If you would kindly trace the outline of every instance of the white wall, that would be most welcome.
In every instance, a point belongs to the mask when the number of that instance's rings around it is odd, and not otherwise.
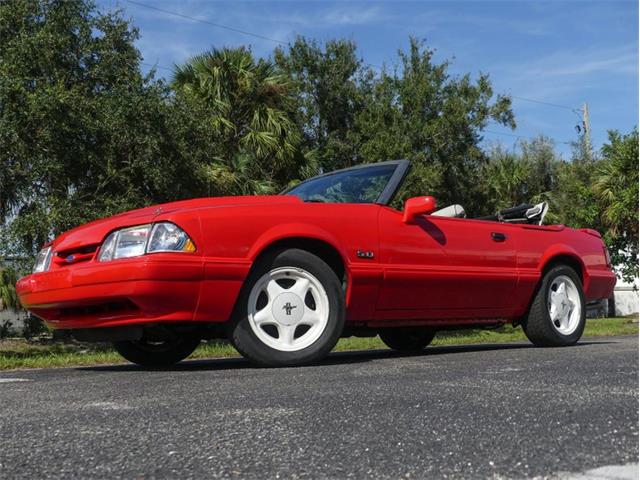
[[[10,330],[11,334],[18,335],[22,334],[24,326],[24,322],[25,314],[21,312],[17,313],[10,310],[0,310],[0,326],[4,325],[7,320],[11,322]]]
[[[626,284],[616,285],[614,292],[615,310],[616,316],[625,316],[639,312],[639,306],[640,298],[638,289],[632,285]]]

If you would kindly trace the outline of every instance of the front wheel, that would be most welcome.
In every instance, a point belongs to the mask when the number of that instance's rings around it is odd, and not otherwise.
[[[120,341],[112,343],[120,355],[130,362],[147,367],[164,367],[174,365],[189,356],[197,347],[200,343],[200,338],[191,336],[182,336],[167,340],[154,341],[146,339],[131,341]]]
[[[586,302],[580,279],[575,270],[565,265],[558,265],[547,272],[542,279],[540,287],[535,296],[526,319],[523,323],[524,332],[532,343],[537,346],[548,347],[573,345],[581,338],[586,322]]]
[[[340,282],[333,270],[322,260],[309,252],[297,249],[289,249],[266,256],[260,259],[251,273],[239,298],[231,327],[230,338],[237,350],[245,357],[260,365],[269,366],[296,366],[316,361],[326,356],[335,345],[344,327],[345,315],[344,296]]]
[[[429,345],[435,336],[436,332],[434,329],[423,327],[400,327],[398,328],[392,328],[381,330],[379,333],[380,339],[390,348],[399,352],[412,353],[417,353],[421,351]]]

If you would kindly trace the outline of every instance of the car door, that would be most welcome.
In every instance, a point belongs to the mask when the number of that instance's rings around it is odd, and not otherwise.
[[[499,316],[508,305],[517,283],[516,253],[516,236],[512,226],[503,223],[466,219],[420,215],[412,225],[404,223],[400,212],[386,207],[381,209],[379,217],[380,259],[384,270],[382,287],[377,306],[377,310],[411,310],[419,312],[426,318]]]

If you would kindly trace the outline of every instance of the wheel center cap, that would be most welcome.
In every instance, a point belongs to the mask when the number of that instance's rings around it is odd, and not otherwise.
[[[286,292],[277,296],[273,302],[272,309],[273,316],[281,325],[293,325],[299,323],[304,313],[304,304],[298,295],[290,292]]]
[[[569,306],[568,302],[568,298],[566,296],[562,296],[564,297],[561,297],[560,302],[561,308],[560,308],[563,313],[565,313],[567,312],[569,308],[567,307]]]

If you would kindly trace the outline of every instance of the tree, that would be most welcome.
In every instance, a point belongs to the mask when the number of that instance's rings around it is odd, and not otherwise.
[[[264,193],[273,191],[276,184],[285,184],[288,180],[286,171],[294,165],[299,138],[297,127],[289,116],[290,104],[292,100],[290,84],[286,76],[278,73],[271,62],[262,59],[255,61],[250,51],[242,47],[235,49],[215,49],[193,57],[184,64],[175,68],[172,86],[190,105],[203,110],[205,120],[210,127],[217,147],[212,153],[210,164],[204,165],[202,173],[214,186],[214,193]]]
[[[563,161],[558,164],[557,171],[557,187],[551,195],[551,209],[550,214],[555,215],[553,219],[554,223],[560,223],[575,228],[592,228],[602,233],[604,229],[600,219],[600,211],[596,196],[592,188],[600,158],[592,153],[585,151],[584,146],[581,142],[573,144],[572,158],[568,161]]]
[[[593,184],[593,190],[596,194],[601,213],[600,217],[606,229],[606,238],[614,265],[618,266],[622,277],[627,281],[632,282],[638,277],[638,205],[639,201],[638,190],[638,162],[639,158],[638,145],[638,131],[636,127],[631,133],[623,135],[616,131],[609,131],[609,142],[602,147],[602,160],[596,169],[595,180]]]
[[[400,61],[399,70],[390,75],[383,71],[381,84],[387,89],[382,95],[394,111],[387,111],[379,131],[387,130],[389,124],[397,139],[395,143],[398,154],[413,161],[420,178],[431,179],[427,182],[415,181],[416,190],[405,190],[405,195],[433,193],[444,203],[463,203],[470,212],[483,210],[480,193],[477,188],[482,165],[486,162],[486,157],[479,147],[482,131],[491,121],[514,128],[515,122],[509,97],[497,95],[495,99],[489,77],[481,73],[474,82],[469,74],[454,76],[449,73],[450,61],[435,62],[435,52],[416,39],[411,37],[408,52],[398,52]],[[375,131],[370,132],[363,148],[372,151],[372,146],[381,144]],[[438,185],[433,185],[437,175],[441,178]],[[435,173],[429,176],[423,175],[430,171]],[[371,119],[373,115],[365,115],[365,119]]]
[[[286,50],[278,47],[274,53],[274,59],[278,68],[291,79],[296,93],[296,101],[292,113],[302,134],[302,148],[304,152],[310,152],[324,171],[350,166],[359,161],[352,136],[355,126],[355,117],[362,108],[364,99],[361,94],[361,77],[371,75],[363,67],[362,61],[357,58],[355,42],[347,40],[329,40],[323,47],[316,41],[300,37]]]
[[[499,147],[491,153],[489,162],[483,167],[483,176],[486,195],[489,200],[488,204],[492,204],[494,212],[508,207],[530,202],[531,196],[528,181],[531,176],[532,168],[532,162],[516,154],[505,151]]]
[[[479,170],[486,159],[479,146],[482,130],[490,121],[514,127],[515,123],[508,98],[499,95],[494,99],[489,76],[481,74],[474,82],[469,74],[459,77],[449,74],[449,62],[436,63],[433,52],[418,40],[411,37],[408,51],[398,51],[399,67],[391,73],[385,68],[378,73],[357,58],[355,43],[343,40],[329,41],[324,47],[300,37],[288,50],[278,49],[275,54],[276,64],[292,77],[298,90],[299,100],[296,114],[305,138],[303,148],[315,151],[323,168],[337,168],[359,163],[401,158],[411,159],[413,166],[412,173],[399,197],[400,201],[410,195],[433,194],[444,203],[463,202],[473,211],[479,208],[477,185]]]
[[[522,159],[530,165],[529,174],[527,180],[527,185],[529,193],[528,201],[535,203],[541,201],[549,201],[553,193],[558,187],[558,168],[560,164],[560,159],[555,151],[555,143],[549,138],[541,135],[530,140],[524,140],[520,142],[520,147],[522,154]]]
[[[165,84],[141,75],[139,67],[140,55],[134,45],[139,33],[118,12],[99,14],[90,0],[44,0],[36,2],[9,0],[0,3],[0,164],[0,222],[5,221],[3,236],[24,253],[31,254],[54,235],[92,219],[136,207],[191,195],[198,190],[198,180],[193,178],[195,155],[191,150],[202,142],[199,129],[185,109],[175,105]]]
[[[555,154],[553,142],[548,138],[542,136],[529,140],[524,140],[518,143],[517,149],[509,152],[499,145],[488,152],[488,161],[484,166],[479,182],[480,188],[484,195],[485,211],[495,212],[508,207],[524,203],[536,203],[544,201],[550,203],[552,207],[546,221],[555,222],[558,218],[554,198],[558,185],[558,177],[561,161]]]

